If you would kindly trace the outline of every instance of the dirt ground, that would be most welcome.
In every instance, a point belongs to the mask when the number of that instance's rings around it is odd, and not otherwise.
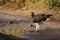
[[[45,29],[44,30],[40,30],[40,32],[29,32],[31,33],[24,35],[29,37],[28,38],[28,39],[33,40],[60,40],[60,35],[59,35],[60,33],[60,29],[53,29],[49,30]]]
[[[0,10],[0,30],[7,30],[7,29],[21,29],[21,28],[26,28],[28,30],[28,33],[27,34],[25,34],[25,36],[29,37],[27,39],[29,39],[29,40],[37,40],[38,39],[38,40],[60,40],[60,35],[59,34],[60,34],[60,18],[59,17],[60,17],[60,15],[58,14],[54,16],[54,19],[51,19],[50,21],[46,21],[43,24],[42,23],[40,28],[40,32],[35,32],[33,30],[35,30],[35,27],[33,26],[33,27],[30,27],[30,24],[34,24],[31,22],[31,16],[30,16],[31,13],[29,13],[33,11],[36,14],[46,13],[46,14],[48,13],[48,14],[52,14],[53,13],[53,11],[49,12],[49,10],[45,9],[44,10],[37,10],[37,9],[36,10],[19,11],[19,10],[16,10],[16,11],[11,11],[11,10]],[[13,21],[13,23],[11,24],[9,23],[9,21]],[[33,32],[30,32],[30,31],[33,31]],[[37,10],[37,11],[36,10]],[[53,14],[54,15],[54,14]],[[24,36],[24,35],[23,36]]]

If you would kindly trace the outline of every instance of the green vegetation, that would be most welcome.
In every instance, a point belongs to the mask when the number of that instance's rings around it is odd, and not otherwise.
[[[48,4],[50,8],[59,9],[60,7],[60,0],[47,0],[47,4]]]
[[[60,8],[60,0],[0,0],[0,6],[2,6],[3,8],[6,8],[9,9],[10,8],[10,9],[25,9],[25,10],[28,10],[28,9],[35,9],[37,7],[43,5],[44,7],[43,2],[44,4],[47,3],[46,5],[47,5],[48,7],[50,7],[50,8]],[[44,3],[44,2],[46,2]]]

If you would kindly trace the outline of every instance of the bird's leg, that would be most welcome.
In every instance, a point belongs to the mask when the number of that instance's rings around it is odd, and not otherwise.
[[[36,30],[36,32],[39,31],[39,25],[40,27],[39,23],[34,23],[36,26],[35,32]]]

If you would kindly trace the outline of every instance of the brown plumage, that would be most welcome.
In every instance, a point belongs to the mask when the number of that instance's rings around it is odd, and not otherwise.
[[[39,14],[37,15],[32,16],[32,20],[33,18],[32,22],[37,23],[44,21],[48,18],[50,18],[50,16],[54,16],[49,14],[50,15],[40,14]],[[32,13],[34,12],[30,12]],[[31,15],[32,15],[33,14],[31,14]]]
[[[54,16],[50,14],[49,15],[43,14],[34,15],[33,11],[32,13],[31,11],[32,15],[31,13],[32,18],[32,22],[35,24],[36,28],[35,30],[36,32],[39,31],[40,24],[38,23],[41,23],[43,21],[49,20],[51,16]],[[31,26],[32,26],[32,25],[31,24]]]

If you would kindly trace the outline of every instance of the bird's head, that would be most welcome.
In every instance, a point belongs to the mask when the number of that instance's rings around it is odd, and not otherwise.
[[[34,14],[34,13],[35,12],[30,12],[31,14],[32,19],[35,15]]]

